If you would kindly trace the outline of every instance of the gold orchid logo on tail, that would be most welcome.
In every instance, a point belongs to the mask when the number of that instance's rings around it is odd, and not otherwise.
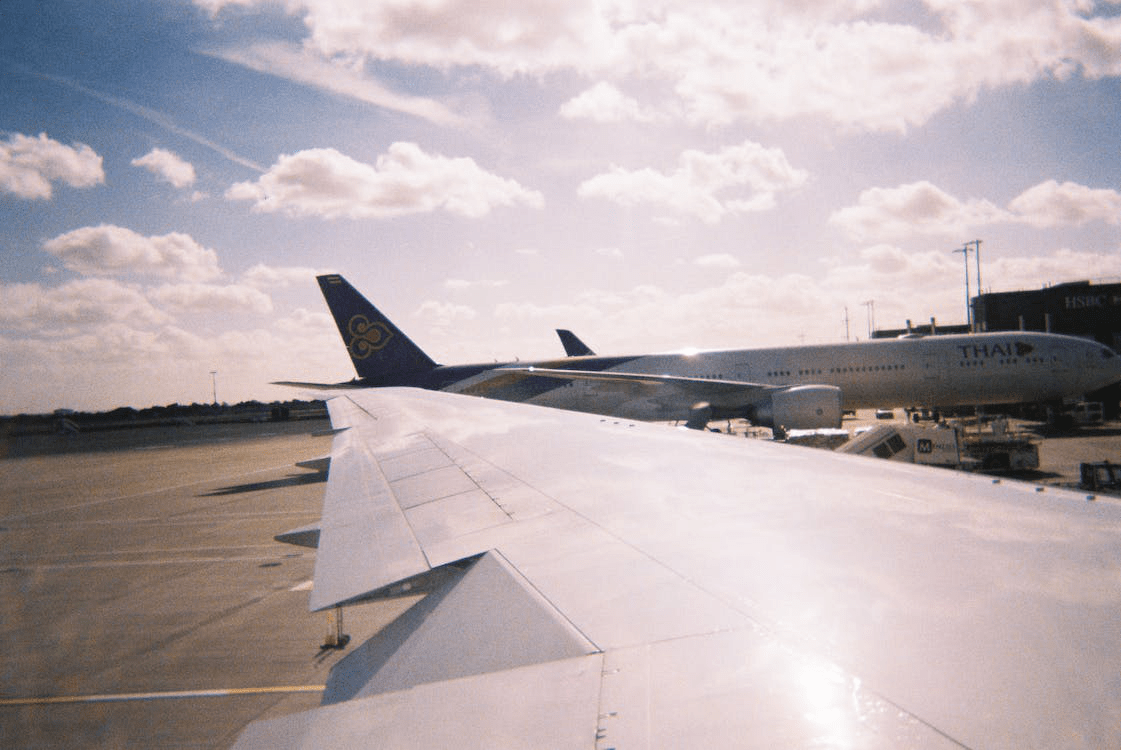
[[[370,356],[373,352],[378,351],[385,347],[394,334],[381,320],[372,322],[363,315],[356,315],[348,321],[348,332],[350,336],[347,347],[353,359],[364,359]]]

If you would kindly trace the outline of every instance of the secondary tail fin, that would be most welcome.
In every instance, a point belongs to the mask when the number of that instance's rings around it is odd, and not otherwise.
[[[566,352],[566,356],[587,356],[594,355],[593,351],[571,331],[566,329],[555,329],[558,335]]]
[[[321,290],[341,335],[358,375],[364,379],[378,380],[390,375],[424,372],[436,368],[437,364],[381,313],[340,275],[331,274],[317,277]]]

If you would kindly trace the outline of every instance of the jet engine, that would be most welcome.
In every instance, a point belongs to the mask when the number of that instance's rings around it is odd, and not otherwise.
[[[839,387],[824,385],[801,385],[773,392],[768,400],[755,407],[750,417],[755,424],[772,428],[801,429],[840,428],[842,420],[842,395]]]

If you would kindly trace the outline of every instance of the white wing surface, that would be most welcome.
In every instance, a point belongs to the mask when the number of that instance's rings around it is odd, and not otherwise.
[[[380,388],[351,393],[329,403],[335,436],[311,605],[318,609],[423,584],[432,592],[382,633],[354,649],[332,672],[321,709],[250,724],[237,747],[869,748],[1121,748],[1121,506],[1085,496],[983,477],[437,392]]]

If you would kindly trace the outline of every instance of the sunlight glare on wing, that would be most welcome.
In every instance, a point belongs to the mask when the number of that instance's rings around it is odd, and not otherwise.
[[[854,714],[858,717],[859,703],[857,696],[860,686],[859,678],[847,676],[837,665],[813,658],[807,658],[799,667],[795,678],[800,689],[805,708],[804,716],[812,726],[816,726],[821,734],[815,739],[815,747],[842,748],[852,748],[855,740]]]

